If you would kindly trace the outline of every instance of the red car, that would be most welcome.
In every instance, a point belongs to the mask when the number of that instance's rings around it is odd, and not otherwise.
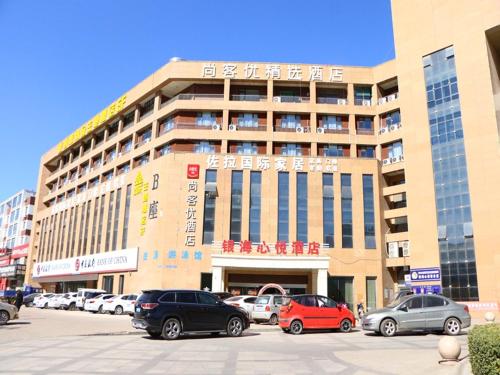
[[[341,332],[349,332],[355,325],[355,318],[353,314],[345,305],[339,304],[327,297],[318,295],[297,295],[284,298],[283,303],[280,309],[279,324],[283,331],[298,335],[302,333],[304,329],[340,329]]]

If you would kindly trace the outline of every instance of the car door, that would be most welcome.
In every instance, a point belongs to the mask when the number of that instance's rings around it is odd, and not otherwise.
[[[315,296],[311,295],[304,295],[299,297],[297,301],[301,306],[303,323],[304,328],[317,328],[322,325],[318,322],[318,316],[317,301]]]
[[[423,295],[417,295],[408,299],[398,310],[399,325],[399,329],[404,330],[425,329],[425,324],[423,304]]]
[[[255,302],[257,298],[258,297],[248,297],[244,299],[245,308],[247,312],[248,312],[250,316],[253,310],[254,310]]]
[[[339,324],[339,315],[340,313],[337,307],[337,303],[331,299],[327,297],[321,296],[317,296],[318,308],[317,318],[318,322],[318,328],[338,328]]]
[[[186,331],[196,331],[200,330],[201,325],[199,324],[200,306],[197,302],[196,293],[187,291],[185,292],[176,292],[176,303],[181,315],[183,330]]]
[[[197,295],[199,309],[196,314],[197,323],[199,324],[199,330],[207,331],[210,330],[224,330],[226,327],[226,306],[218,303],[217,299],[209,293],[199,292]]]
[[[444,299],[438,296],[429,295],[425,295],[423,298],[424,320],[425,318],[426,329],[432,330],[433,329],[442,329],[444,325],[445,316],[446,302]]]
[[[279,317],[280,308],[283,302],[283,296],[273,296],[271,307],[272,311]]]

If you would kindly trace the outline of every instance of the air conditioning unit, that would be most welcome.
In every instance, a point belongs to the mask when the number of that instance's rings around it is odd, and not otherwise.
[[[212,126],[212,130],[216,131],[221,130],[221,126],[218,124],[213,124]]]
[[[395,131],[397,129],[396,125],[390,125],[389,130],[390,131]]]
[[[229,127],[229,131],[237,131],[237,126],[233,124],[230,124]]]
[[[322,134],[324,134],[324,128],[322,127],[318,127],[317,129],[317,133]]]
[[[297,126],[296,129],[296,133],[304,133],[304,128],[301,126]]]
[[[398,129],[402,127],[402,123],[401,122],[397,124],[396,125]]]
[[[390,159],[390,163],[394,163],[398,161],[399,160],[395,157],[391,158]]]
[[[396,98],[396,94],[392,94],[387,97],[387,101],[394,101]]]
[[[347,104],[347,100],[345,99],[338,99],[337,102],[338,105],[345,105]]]
[[[378,103],[380,105],[384,104],[387,100],[387,98],[385,97],[381,97],[383,98],[379,98]]]
[[[387,132],[388,131],[387,127],[384,127],[379,129],[379,134],[383,134]]]
[[[281,97],[277,96],[275,97],[273,97],[273,102],[281,102]]]
[[[383,165],[387,165],[391,164],[391,162],[389,158],[387,158],[383,160]]]
[[[363,105],[366,106],[371,106],[371,104],[372,104],[370,99],[363,99],[362,102]]]
[[[398,160],[400,161],[404,161],[404,156],[403,155],[399,155]]]
[[[409,257],[410,255],[410,245],[409,241],[403,241],[402,244],[402,249],[403,257]]]

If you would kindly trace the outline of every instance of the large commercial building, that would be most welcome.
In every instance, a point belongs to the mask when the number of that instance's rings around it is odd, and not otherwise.
[[[37,283],[49,290],[75,289],[80,286],[98,286],[114,292],[129,292],[150,287],[209,288],[214,291],[254,293],[267,283],[278,283],[291,293],[312,292],[327,294],[350,305],[363,301],[369,309],[387,302],[401,286],[411,286],[417,292],[438,291],[457,300],[470,302],[473,309],[496,308],[500,290],[498,271],[500,267],[497,187],[500,183],[499,140],[500,118],[500,8],[497,1],[420,1],[417,8],[412,1],[392,1],[396,58],[375,67],[173,60],[111,104],[42,157],[37,190],[37,211],[29,283]]]
[[[11,290],[23,287],[25,276],[33,217],[35,201],[35,192],[27,190],[22,190],[0,203],[0,291]]]

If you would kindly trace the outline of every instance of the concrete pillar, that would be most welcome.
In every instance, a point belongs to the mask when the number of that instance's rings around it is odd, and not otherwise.
[[[224,267],[212,267],[212,292],[223,292],[224,290],[223,268]]]
[[[327,269],[318,269],[317,272],[316,276],[317,292],[315,292],[319,295],[327,296],[328,294],[328,274]]]

